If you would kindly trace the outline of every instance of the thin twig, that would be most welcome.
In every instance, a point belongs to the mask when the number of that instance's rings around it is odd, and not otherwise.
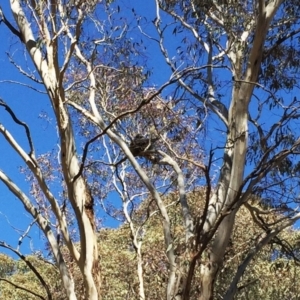
[[[25,122],[20,121],[16,116],[11,108],[0,98],[0,106],[6,107],[5,108],[9,113],[15,122],[20,125],[24,127],[26,132],[26,134],[30,148],[30,152],[29,155],[31,158],[34,157],[34,148],[31,136],[29,127],[28,126]]]

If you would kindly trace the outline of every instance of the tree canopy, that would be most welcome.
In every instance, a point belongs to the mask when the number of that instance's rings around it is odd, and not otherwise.
[[[22,205],[31,219],[18,240],[17,247],[12,247],[3,238],[0,246],[11,251],[22,260],[14,262],[6,256],[1,257],[1,286],[18,285],[18,292],[29,297],[44,299],[148,299],[186,300],[191,299],[252,299],[263,296],[273,299],[277,297],[298,298],[297,286],[290,287],[298,272],[298,231],[293,227],[299,218],[299,106],[298,91],[300,8],[296,0],[202,1],[171,1],[155,0],[142,4],[124,1],[9,0],[0,10],[1,34],[10,34],[6,46],[6,54],[16,79],[11,79],[5,69],[1,71],[3,89],[13,83],[22,99],[17,106],[6,91],[0,100],[1,115],[0,134],[4,138],[3,155],[19,158],[0,164],[0,181]],[[20,246],[33,229],[38,227],[45,237],[44,250],[39,255],[23,256]],[[38,116],[48,124],[47,132],[58,140],[51,145],[45,136],[35,137],[42,127],[36,125]],[[278,275],[285,278],[282,289],[275,286]],[[259,279],[262,274],[271,280],[271,287]],[[119,229],[102,229],[113,224],[119,224]],[[33,99],[22,91],[34,90]],[[52,279],[46,274],[60,274]],[[32,112],[25,112],[32,104]]]

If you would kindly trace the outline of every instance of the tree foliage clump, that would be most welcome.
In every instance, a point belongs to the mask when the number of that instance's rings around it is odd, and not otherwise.
[[[278,237],[256,256],[255,260],[250,263],[239,284],[239,289],[236,295],[236,299],[297,299],[300,294],[300,287],[296,281],[299,275],[299,231],[287,227]],[[127,223],[116,229],[101,229],[97,234],[100,251],[103,287],[105,293],[102,298],[106,300],[131,299],[139,299],[139,281],[136,272],[136,253],[130,237],[130,229]],[[160,221],[156,206],[147,201],[135,212],[134,219],[139,219],[148,212],[153,214],[140,238],[143,242],[144,280],[146,294],[152,299],[164,299],[168,275],[168,263],[163,245],[163,238],[159,231]],[[215,292],[216,298],[223,294],[240,264],[255,245],[255,240],[252,238],[263,234],[263,230],[256,222],[251,214],[256,213],[265,214],[264,210],[257,200],[251,200],[251,206],[244,207],[238,213],[230,244],[225,254],[224,263],[220,271]],[[3,271],[2,277],[12,281],[17,285],[37,291],[43,296],[43,289],[36,277],[23,261],[14,261],[3,255],[0,260]],[[65,299],[65,293],[60,287],[60,282],[57,276],[58,270],[47,262],[43,261],[36,256],[28,258],[39,271],[44,278],[51,279],[50,286],[54,287],[53,291],[54,299]],[[170,214],[174,222],[175,235],[183,238],[176,251],[178,255],[185,255],[184,228],[180,222],[176,222],[176,215],[180,215],[180,208],[178,207],[175,194],[171,194],[164,199],[166,204],[170,206]],[[2,295],[6,299],[23,298],[36,299],[36,297],[27,296],[27,292],[11,288],[7,283],[3,282],[1,286]],[[204,203],[203,191],[188,194],[191,209],[198,208],[200,202],[202,207]],[[83,283],[80,277],[80,272],[76,271],[76,266],[66,257],[77,285],[78,296],[82,293]],[[197,299],[199,291],[191,289],[191,299]],[[269,214],[268,217],[274,221],[280,217],[276,214]],[[202,276],[198,271],[193,279],[197,282]],[[196,282],[193,286],[197,286]]]

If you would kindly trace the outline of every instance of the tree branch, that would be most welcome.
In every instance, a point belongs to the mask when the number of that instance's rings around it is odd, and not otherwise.
[[[31,157],[35,157],[34,150],[34,148],[31,136],[29,127],[28,126],[25,122],[20,121],[16,116],[10,107],[0,98],[0,106],[6,107],[5,108],[9,113],[13,119],[15,123],[16,123],[24,127],[26,132],[26,134],[30,148],[29,156]]]
[[[15,140],[8,130],[2,125],[0,123],[0,132],[19,155],[27,165],[32,172],[36,178],[44,194],[50,203],[53,211],[58,221],[68,248],[71,252],[75,260],[78,261],[80,255],[78,251],[74,245],[68,231],[68,227],[64,216],[61,211],[59,206],[57,200],[51,192],[46,182],[42,172],[37,162],[34,158],[29,156],[23,149]]]
[[[173,168],[177,175],[178,188],[180,201],[182,210],[182,214],[184,221],[185,225],[186,237],[186,243],[193,235],[194,237],[194,225],[193,220],[187,200],[186,196],[184,178],[182,171],[177,163],[177,162],[164,152],[160,150],[158,150],[158,154],[159,153],[164,157],[158,162],[169,165]]]
[[[52,296],[50,289],[48,285],[45,281],[41,275],[38,271],[26,257],[17,250],[12,247],[4,242],[0,241],[0,247],[2,247],[8,249],[13,252],[24,261],[31,271],[33,272],[40,282],[45,289],[48,296],[48,300],[52,300],[53,299]]]
[[[72,278],[69,272],[66,264],[58,244],[50,226],[47,220],[34,206],[26,195],[9,177],[0,170],[0,179],[15,196],[23,203],[24,207],[33,218],[36,219],[39,226],[42,230],[48,241],[50,245],[57,264],[59,270],[61,275],[62,281],[67,291],[70,296],[70,299],[76,299],[74,288],[74,283]]]
[[[281,231],[285,228],[292,225],[295,222],[300,218],[300,213],[299,213],[294,216],[294,217],[289,220],[288,220],[283,224],[272,230],[268,233],[266,233],[252,249],[248,254],[244,260],[240,265],[225,295],[223,299],[226,300],[230,300],[234,299],[234,295],[236,294],[237,286],[238,283],[240,279],[244,273],[246,268],[251,261],[258,252],[274,237]]]
[[[9,22],[5,16],[1,7],[0,5],[0,25],[2,21],[8,28],[11,32],[19,38],[22,43],[24,42],[23,38],[21,34],[17,29],[13,27],[11,23]]]
[[[4,278],[0,278],[0,281],[3,281],[8,283],[13,286],[17,289],[23,290],[24,291],[37,297],[43,300],[45,300],[47,299],[42,296],[26,288],[20,286],[16,284],[11,281]]]

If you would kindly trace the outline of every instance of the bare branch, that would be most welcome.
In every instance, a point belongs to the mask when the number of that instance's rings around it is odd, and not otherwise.
[[[32,216],[37,222],[40,227],[47,238],[52,249],[52,251],[61,274],[62,280],[64,284],[68,289],[67,291],[69,295],[71,295],[70,299],[76,299],[74,288],[74,283],[69,273],[63,257],[50,226],[49,226],[48,222],[36,208],[32,204],[29,199],[12,180],[8,177],[0,170],[0,179],[17,198],[21,200],[25,208]]]
[[[19,85],[27,88],[32,89],[32,90],[44,95],[47,94],[45,91],[40,90],[36,88],[31,85],[22,83],[22,82],[11,80],[0,80],[0,83],[4,83],[13,84]]]
[[[35,218],[29,225],[27,228],[20,237],[18,241],[18,245],[16,250],[19,251],[20,249],[21,243],[22,245],[23,240],[28,234],[33,225],[37,222],[36,221]]]
[[[40,169],[36,160],[33,156],[29,156],[23,149],[15,140],[9,132],[4,126],[0,124],[0,132],[15,150],[24,161],[30,169],[35,176],[38,181],[41,188],[46,197],[49,201],[51,205],[53,211],[59,222],[62,233],[63,233],[64,239],[75,260],[79,260],[79,253],[72,241],[68,231],[68,228],[65,217],[61,211],[61,210],[56,199],[51,192]]]
[[[14,253],[20,258],[24,261],[29,268],[35,275],[45,289],[48,296],[47,299],[49,300],[53,299],[52,296],[50,289],[48,285],[43,278],[39,272],[28,259],[24,255],[19,252],[19,250],[15,249],[9,245],[4,242],[0,241],[0,247],[2,247],[8,249]],[[44,299],[43,297],[42,299]]]
[[[10,62],[20,73],[28,78],[34,82],[38,83],[39,84],[43,84],[43,81],[38,79],[39,78],[37,78],[32,74],[30,74],[24,71],[21,66],[16,63],[12,58],[9,53],[6,53],[8,58]]]
[[[33,295],[41,299],[45,300],[47,299],[42,296],[26,288],[20,286],[7,279],[3,278],[0,278],[0,281],[3,281],[8,283],[17,289],[19,289],[27,292],[28,293]]]
[[[20,121],[16,116],[10,107],[0,98],[0,106],[6,107],[5,108],[9,113],[13,119],[15,123],[16,123],[24,127],[26,132],[26,134],[30,148],[29,156],[31,157],[31,156],[35,157],[34,147],[33,144],[30,132],[28,125],[24,122]]]
[[[194,237],[194,229],[193,218],[192,218],[189,206],[187,202],[185,189],[184,176],[177,162],[168,155],[159,149],[158,152],[159,153],[164,157],[159,161],[159,163],[171,165],[177,174],[178,188],[179,192],[179,196],[182,209],[182,213],[185,225],[186,235],[186,243],[193,235]]]
[[[8,28],[11,32],[19,38],[21,42],[24,42],[23,38],[21,34],[17,29],[13,27],[11,23],[8,21],[3,12],[1,6],[0,9],[0,25],[2,21]]]

